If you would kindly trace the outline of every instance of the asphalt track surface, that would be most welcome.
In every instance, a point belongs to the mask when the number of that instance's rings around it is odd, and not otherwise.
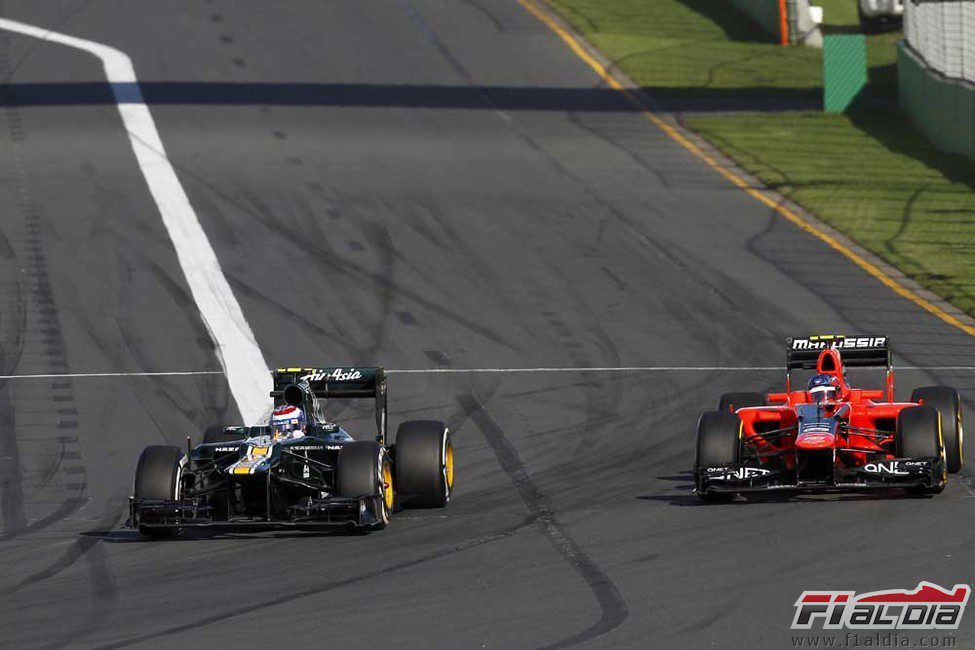
[[[776,365],[786,336],[814,331],[888,332],[902,365],[975,365],[975,340],[935,319],[732,186],[658,131],[614,94],[543,25],[511,0],[44,2],[4,0],[0,15],[112,45],[131,55],[167,150],[269,364],[383,364],[391,368]],[[176,542],[145,542],[123,526],[135,462],[145,444],[179,444],[208,425],[240,418],[223,375],[0,381],[0,639],[2,647],[348,646],[393,642],[400,647],[789,647],[792,602],[804,588],[878,589],[969,582],[974,568],[970,477],[955,476],[944,494],[924,501],[883,494],[702,506],[690,492],[695,418],[725,390],[779,386],[781,372],[677,372],[396,375],[391,378],[391,419],[442,418],[455,431],[459,476],[453,501],[445,511],[405,511],[383,532],[362,537],[283,532],[189,535]],[[0,106],[0,326],[1,374],[218,370],[219,363],[128,143],[97,60],[76,50],[0,32],[0,73],[10,81]],[[901,372],[900,394],[919,384],[949,383],[974,404],[973,373]],[[353,431],[369,426],[365,405],[337,408]],[[971,619],[958,631],[960,646],[971,645]]]

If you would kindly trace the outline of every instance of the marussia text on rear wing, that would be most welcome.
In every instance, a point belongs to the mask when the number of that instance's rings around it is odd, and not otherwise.
[[[876,335],[860,335],[852,336],[832,335],[813,335],[805,337],[792,337],[788,338],[787,359],[787,370],[798,369],[815,369],[821,351],[829,348],[837,350],[845,366],[852,367],[891,367],[891,354],[889,337]]]

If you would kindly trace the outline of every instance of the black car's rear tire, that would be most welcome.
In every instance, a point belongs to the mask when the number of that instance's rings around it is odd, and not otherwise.
[[[921,402],[938,410],[941,416],[941,426],[942,438],[945,450],[946,464],[949,473],[956,473],[960,471],[964,463],[963,450],[963,434],[962,411],[960,397],[955,389],[945,386],[930,386],[917,388],[912,391],[910,402]]]
[[[134,488],[134,494],[136,498],[156,500],[178,500],[179,496],[181,473],[185,454],[180,448],[168,446],[147,446],[141,454],[137,465]],[[139,532],[145,536],[158,538],[175,537],[179,532],[179,527],[150,527],[139,525]]]
[[[406,421],[398,427],[396,438],[396,476],[398,492],[409,500],[405,501],[410,507],[429,508],[443,508],[449,501],[454,483],[454,458],[452,442],[448,428],[444,422],[430,420]]]
[[[728,501],[734,498],[734,493],[708,491],[702,488],[701,472],[704,467],[737,464],[740,460],[740,440],[741,420],[735,413],[728,411],[710,411],[702,414],[698,422],[695,467],[695,475],[696,491],[700,498],[709,501]]]
[[[372,528],[382,528],[388,525],[395,498],[391,463],[384,447],[376,441],[355,441],[344,446],[339,453],[337,464],[337,488],[340,497],[355,498],[365,496],[376,496],[378,505],[376,515],[378,522]]]
[[[895,433],[895,448],[897,456],[905,458],[928,458],[940,456],[944,459],[944,448],[942,440],[939,412],[933,406],[925,405],[906,408],[900,411],[897,420],[897,427]],[[935,487],[910,488],[907,492],[913,495],[926,495],[940,493],[944,488],[944,483]]]
[[[746,408],[766,405],[766,399],[764,394],[755,392],[730,392],[722,395],[719,401],[718,411],[727,412],[733,412],[740,408]]]

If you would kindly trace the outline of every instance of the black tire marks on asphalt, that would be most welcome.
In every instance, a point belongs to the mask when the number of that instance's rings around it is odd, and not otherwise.
[[[77,645],[79,641],[95,632],[111,617],[118,595],[117,586],[109,571],[107,555],[101,538],[89,532],[80,535],[55,562],[46,568],[27,577],[15,585],[4,590],[0,590],[0,594],[9,595],[32,584],[51,578],[68,568],[84,557],[88,564],[91,586],[88,613],[76,621],[62,619],[60,629],[61,634],[42,648],[51,649]],[[115,527],[120,518],[120,513],[110,511],[96,523],[95,530]]]
[[[396,315],[401,324],[407,326],[414,326],[418,323],[412,313],[406,310],[396,310]]]
[[[492,342],[518,353],[525,352],[478,321],[467,316],[464,311],[430,298],[427,294],[395,280],[390,273],[394,252],[388,234],[383,227],[376,226],[366,239],[377,248],[381,271],[376,271],[367,265],[349,259],[341,260],[336,250],[328,244],[328,233],[323,231],[321,236],[301,236],[292,228],[276,228],[272,232],[306,256],[305,262],[324,275],[335,277],[334,287],[347,287],[358,296],[365,292],[385,296],[394,293],[443,318],[451,321]],[[271,213],[257,197],[244,192],[232,195],[221,190],[208,180],[203,172],[185,164],[176,164],[177,172],[184,181],[197,185],[203,191],[211,193],[234,208],[233,225],[229,223],[228,217],[215,208],[210,216],[210,224],[218,224],[228,234],[253,228],[267,229]],[[251,298],[297,315],[295,311],[237,275],[229,275],[228,279],[236,295],[246,294]],[[345,331],[336,323],[329,323],[329,329],[302,317],[297,320],[317,334],[348,344],[356,332]],[[324,210],[331,219],[359,216],[348,213],[352,206],[331,205]],[[336,304],[354,304],[354,301],[345,301],[336,296]],[[308,181],[308,187],[316,191],[320,183]],[[239,222],[243,216],[252,218],[253,223],[247,224]],[[377,319],[380,327],[385,328],[385,317]],[[383,297],[385,314],[385,305],[391,304]],[[356,353],[360,351],[357,347],[350,350]]]
[[[472,393],[456,397],[462,410],[481,432],[497,457],[499,463],[514,485],[530,514],[531,520],[537,522],[542,533],[580,576],[585,580],[600,606],[601,616],[595,624],[574,635],[545,646],[545,650],[570,647],[602,635],[621,625],[628,615],[628,606],[619,589],[610,578],[581,548],[558,521],[554,509],[533,482],[513,445],[509,441],[501,428],[486,411],[478,399]]]
[[[361,573],[344,579],[266,600],[254,604],[207,616],[191,622],[171,627],[155,632],[132,637],[113,643],[97,646],[97,650],[106,650],[125,647],[200,628],[216,623],[220,623],[264,609],[315,596],[395,572],[409,569],[439,560],[451,555],[472,549],[494,542],[504,540],[529,526],[535,521],[531,517],[515,525],[494,533],[467,540],[446,549],[439,549],[416,558]]]
[[[504,33],[506,30],[502,20],[494,13],[477,0],[460,0],[465,4],[475,10],[475,12],[481,15],[490,22],[495,31],[499,33]]]
[[[41,530],[69,517],[87,502],[87,473],[77,435],[69,433],[80,427],[71,380],[17,387],[20,400],[28,404],[48,402],[49,406],[28,418],[16,418],[12,385],[4,381],[0,388],[0,500],[3,527],[0,541],[8,542],[25,534]],[[21,266],[20,276],[12,283],[13,301],[0,314],[13,314],[12,323],[0,323],[5,329],[12,325],[19,330],[15,336],[4,336],[1,362],[5,375],[24,362],[48,373],[65,373],[69,368],[59,315],[50,282],[41,227],[41,214],[32,194],[24,154],[26,131],[18,108],[8,105],[5,111],[17,207],[21,213],[24,237],[20,246],[8,246],[15,265]],[[86,556],[92,589],[91,611],[75,630],[69,629],[49,647],[59,647],[72,643],[95,630],[111,616],[116,589],[108,569],[106,553],[97,538],[78,538],[55,563],[0,590],[5,596],[56,574]],[[23,472],[20,447],[23,443],[31,446],[31,456],[43,458],[46,449],[57,449],[50,467]],[[8,34],[0,43],[0,75],[12,75],[8,52],[11,38]],[[43,516],[30,523],[27,512],[47,508],[54,494],[56,506]],[[113,526],[120,516],[114,512],[100,524]],[[25,495],[25,481],[36,479],[31,494]],[[24,391],[36,397],[24,399]],[[41,422],[32,421],[36,415],[41,415]],[[61,476],[60,486],[54,479]]]
[[[439,367],[447,367],[451,365],[449,358],[442,352],[438,350],[425,350],[424,354],[432,363]]]
[[[51,578],[72,565],[79,559],[91,551],[102,539],[89,533],[83,533],[49,566],[24,578],[14,585],[0,591],[3,595],[8,595],[37,582]],[[114,582],[107,570],[103,551],[99,554],[101,559],[95,562],[98,566],[92,569],[92,584],[94,593],[106,597],[112,597],[115,592]],[[93,531],[97,531],[112,528],[117,524],[121,517],[119,512],[110,512],[94,526]]]
[[[498,116],[505,126],[530,149],[541,157],[555,174],[562,177],[602,209],[641,244],[672,267],[680,270],[684,277],[698,284],[741,318],[741,326],[757,334],[772,339],[778,338],[764,323],[757,322],[739,304],[736,296],[728,293],[704,271],[689,261],[694,259],[693,251],[682,250],[672,243],[666,244],[645,234],[640,223],[632,218],[587,179],[569,169],[562,160],[547,149],[500,106],[451,51],[413,5],[410,0],[399,0],[400,5],[406,14],[454,72],[474,91],[486,110]]]
[[[86,470],[83,464],[77,436],[51,433],[77,429],[79,425],[71,383],[67,381],[37,386],[22,387],[17,390],[38,391],[36,398],[43,403],[45,396],[52,401],[50,411],[38,415],[55,414],[54,427],[45,422],[18,421],[12,396],[14,389],[6,381],[0,386],[0,504],[3,528],[0,540],[10,540],[24,533],[39,530],[71,514],[83,503]],[[4,330],[0,362],[5,374],[9,374],[23,362],[34,364],[45,373],[65,373],[68,368],[65,345],[48,274],[44,245],[40,227],[41,215],[31,192],[24,156],[26,134],[19,108],[8,104],[4,110],[11,153],[12,179],[16,197],[16,205],[22,216],[23,239],[13,243],[5,236],[4,256],[13,267],[21,267],[6,292],[8,301],[0,317],[6,316],[0,327]],[[30,496],[38,497],[61,491],[54,485],[49,486],[58,474],[62,475],[63,500],[48,514],[33,522],[29,523],[25,482],[35,479]],[[42,456],[45,449],[50,450],[50,466],[25,473],[20,448],[21,444],[40,445],[34,456]],[[12,37],[8,34],[0,42],[0,75],[10,76],[9,46]]]
[[[0,518],[5,536],[24,529],[27,525],[20,465],[20,451],[16,436],[14,409],[10,383],[6,381],[0,383]],[[27,281],[27,269],[21,269],[19,274],[14,276],[4,296],[6,304],[0,316],[0,346],[0,360],[4,374],[8,374],[19,363],[23,350],[23,339],[26,328],[26,301],[22,284]],[[9,138],[23,138],[23,127],[16,109],[8,106],[5,110]],[[0,37],[0,70],[5,75],[10,68],[9,47],[11,37],[7,34]],[[10,254],[4,256],[11,272],[17,268],[15,254],[8,238],[4,235],[5,248]],[[28,238],[37,236],[35,225],[29,228]],[[6,100],[4,86],[0,85],[0,99]],[[29,242],[30,249],[33,253],[38,247]]]

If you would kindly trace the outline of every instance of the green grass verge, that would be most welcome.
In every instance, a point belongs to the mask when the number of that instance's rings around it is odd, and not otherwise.
[[[894,107],[848,116],[827,115],[820,113],[727,116],[688,118],[686,123],[764,182],[799,203],[860,244],[970,314],[975,314],[975,192],[975,165],[963,157],[948,156],[933,148],[915,129],[905,127],[905,119]]]
[[[550,0],[550,5],[639,84],[662,91],[679,89],[688,94],[705,94],[709,91],[763,88],[772,93],[777,89],[804,89],[810,97],[821,97],[822,57],[819,49],[801,47],[783,48],[748,17],[735,11],[727,0]],[[883,73],[881,69],[896,63],[896,33],[868,37],[868,58],[872,74]],[[825,22],[839,27],[856,22],[855,6],[850,14],[851,0],[819,0],[825,6]]]
[[[766,87],[773,88],[815,88],[820,85],[820,53],[804,48],[782,48],[746,18],[724,5],[726,0],[560,0],[550,3],[592,43],[603,51],[632,78],[642,85],[660,89],[675,88],[692,90]]]
[[[941,153],[930,145],[896,108],[896,43],[901,36],[897,33],[868,36],[869,97],[887,101],[844,117],[818,113],[734,114],[690,116],[684,121],[762,181],[796,201],[845,234],[968,313],[975,315],[975,167],[970,160]],[[560,13],[637,83],[653,93],[693,97],[710,94],[725,97],[781,94],[821,96],[821,51],[802,47],[782,48],[763,35],[755,22],[733,10],[727,0],[549,0]],[[818,0],[825,7],[825,23],[834,27],[857,23],[852,0]]]

